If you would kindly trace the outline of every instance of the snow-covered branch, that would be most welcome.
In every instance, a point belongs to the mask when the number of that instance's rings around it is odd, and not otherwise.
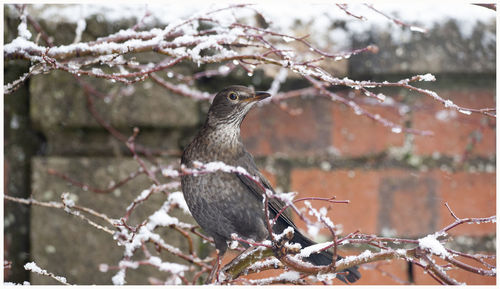
[[[426,135],[433,132],[407,128],[390,121],[378,114],[374,114],[361,107],[358,102],[333,93],[326,88],[342,86],[361,91],[383,103],[386,99],[386,95],[373,93],[372,89],[384,87],[400,87],[430,97],[443,104],[445,108],[454,109],[464,114],[479,113],[492,117],[496,115],[496,108],[469,108],[458,105],[432,91],[416,87],[409,83],[421,81],[434,81],[435,77],[430,74],[418,75],[396,82],[380,82],[352,80],[348,78],[339,78],[325,69],[329,63],[349,58],[361,53],[378,53],[378,47],[371,45],[349,51],[337,52],[323,51],[307,40],[307,36],[299,37],[269,28],[263,28],[248,21],[247,16],[240,18],[228,15],[248,15],[244,11],[253,10],[252,5],[241,4],[199,13],[186,19],[172,19],[170,23],[164,27],[155,27],[141,31],[135,26],[89,42],[78,42],[67,45],[58,45],[50,43],[45,46],[32,40],[26,24],[31,23],[38,32],[42,28],[23,11],[18,37],[4,46],[4,58],[7,62],[12,59],[26,59],[32,62],[30,71],[11,83],[4,85],[6,94],[13,92],[30,76],[55,70],[61,70],[74,75],[106,79],[110,81],[131,84],[150,78],[165,88],[177,94],[196,99],[210,99],[210,94],[192,88],[193,75],[177,73],[174,68],[182,64],[189,63],[211,67],[209,72],[203,73],[204,78],[219,75],[225,75],[236,67],[245,70],[249,76],[253,75],[255,70],[270,67],[276,71],[281,71],[269,89],[275,96],[272,102],[280,103],[285,99],[279,89],[278,84],[286,79],[287,75],[306,79],[310,81],[312,90],[306,90],[317,95],[323,95],[335,102],[340,102],[348,106],[357,114],[362,115],[382,124],[395,133],[405,132]],[[135,55],[153,52],[159,55],[164,59],[156,63],[147,62],[141,63]],[[422,28],[406,24],[399,20],[390,18],[396,24],[409,27],[414,31],[425,32]],[[287,98],[302,95],[305,91],[301,89],[295,92],[291,91],[287,92]],[[348,11],[346,5],[336,5],[353,17],[360,18]],[[158,72],[167,71],[168,78],[161,77]],[[389,18],[371,5],[367,6]],[[279,106],[286,110],[286,105]]]
[[[284,268],[288,273],[258,281],[249,281],[253,284],[263,284],[286,283],[300,284],[319,281],[330,284],[334,275],[350,267],[384,260],[403,259],[423,268],[439,282],[450,284],[459,283],[447,275],[446,271],[451,267],[486,276],[497,276],[495,267],[481,260],[492,256],[479,256],[455,251],[444,246],[448,238],[447,232],[463,224],[476,224],[496,222],[496,216],[481,218],[458,218],[448,205],[446,205],[455,221],[441,230],[418,239],[388,238],[354,232],[337,239],[336,227],[326,215],[326,208],[316,209],[310,205],[309,200],[319,200],[328,203],[348,203],[344,201],[337,201],[333,198],[303,198],[294,200],[294,194],[275,194],[268,192],[270,198],[275,197],[291,206],[303,201],[309,215],[315,216],[316,221],[307,220],[312,224],[320,223],[331,231],[333,240],[303,248],[289,243],[293,237],[294,231],[291,227],[279,235],[274,234],[272,240],[261,243],[242,239],[235,235],[232,239],[251,246],[221,269],[219,281],[222,284],[249,284],[243,276],[266,270]],[[185,279],[184,272],[195,270],[210,271],[212,258],[200,259],[193,248],[192,237],[201,236],[212,243],[211,239],[195,232],[196,226],[183,222],[169,214],[171,209],[179,208],[187,214],[190,214],[181,192],[173,192],[171,184],[154,185],[140,193],[127,209],[123,218],[119,220],[110,218],[89,208],[78,206],[64,193],[61,202],[42,202],[32,199],[23,199],[5,196],[6,200],[20,203],[61,209],[70,214],[78,216],[89,224],[112,235],[124,249],[123,259],[115,266],[101,265],[106,270],[118,270],[112,281],[116,284],[125,284],[126,271],[146,265],[155,267],[178,277],[169,279],[172,284],[186,284],[195,282],[203,273],[197,275],[193,282]],[[235,167],[219,162],[205,163],[195,162],[195,168],[182,168],[176,169],[169,167],[153,171],[169,178],[177,178],[184,174],[199,175],[220,172],[242,174],[260,183],[259,179],[249,174],[242,167]],[[330,266],[315,266],[303,259],[314,253],[333,248],[336,253],[339,248],[348,245],[365,244],[372,248],[358,255],[347,256],[340,260],[335,260]],[[168,197],[161,207],[136,227],[126,224],[128,217],[137,206],[147,201],[152,193],[168,191]],[[173,228],[182,234],[190,245],[187,253],[173,246],[159,234],[154,231],[162,227]],[[191,263],[194,267],[163,261],[144,246],[148,242],[153,243],[156,247]],[[81,213],[92,215],[112,226],[113,230],[94,222]],[[457,259],[459,257],[478,261],[481,266],[474,266]],[[139,248],[142,249],[147,259],[134,260]],[[448,265],[439,265],[434,259],[442,259]],[[297,208],[296,212],[304,219],[306,214]],[[303,281],[305,276],[310,276],[309,281]],[[230,248],[239,247],[235,242]],[[270,227],[273,220],[268,218]],[[291,277],[301,275],[300,279]],[[398,248],[405,244],[405,249]]]
[[[40,268],[35,262],[28,262],[30,263],[26,263],[24,266],[25,269],[34,273],[42,275],[47,276],[57,281],[62,284],[67,285],[72,285],[68,283],[65,277],[57,276],[54,274],[45,270]]]

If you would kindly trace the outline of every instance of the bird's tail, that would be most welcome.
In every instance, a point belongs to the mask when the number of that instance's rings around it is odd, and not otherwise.
[[[330,251],[320,251],[322,252],[312,254],[304,260],[311,262],[315,265],[319,265],[323,266],[331,264],[333,255]],[[342,271],[346,274],[337,274],[336,277],[337,278],[345,283],[352,283],[357,281],[362,276],[358,270],[358,266],[354,266]],[[301,244],[302,248],[316,244],[296,230],[293,238],[292,242]],[[337,255],[337,260],[344,258]]]
[[[336,277],[337,278],[345,283],[352,283],[357,281],[362,276],[358,270],[358,266],[354,266],[342,271],[346,274],[337,274]],[[316,265],[327,265],[331,264],[333,254],[328,251],[323,251],[316,254],[312,254],[306,260]],[[337,260],[344,258],[337,255]]]

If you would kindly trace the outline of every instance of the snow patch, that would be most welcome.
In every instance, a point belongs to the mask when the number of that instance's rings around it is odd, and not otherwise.
[[[163,176],[168,177],[175,178],[179,176],[179,172],[176,170],[170,167],[166,168],[163,168],[162,171],[161,170]]]
[[[190,267],[183,265],[174,263],[166,262],[162,262],[162,261],[159,257],[155,256],[151,256],[148,260],[149,263],[154,266],[158,267],[160,271],[170,272],[170,273],[174,274],[178,274],[182,276],[186,270],[187,271]]]
[[[282,273],[279,277],[280,279],[288,281],[297,281],[300,277],[300,273],[295,271],[290,271]]]
[[[312,245],[302,249],[300,252],[299,256],[303,258],[307,258],[308,257],[313,253],[314,253],[318,252],[327,247],[331,246],[334,242],[333,241],[329,241],[331,242],[320,243]]]
[[[262,268],[268,267],[271,266],[275,268],[278,268],[281,263],[279,260],[274,257],[262,261],[258,261],[249,266],[248,269],[256,271],[258,271]]]
[[[294,233],[294,231],[293,227],[289,227],[291,226],[288,227],[284,230],[283,230],[281,234],[274,234],[273,232],[273,235],[276,241],[277,241],[281,240],[284,236],[291,232]]]
[[[440,234],[436,233],[434,234],[430,234],[425,237],[418,240],[420,249],[421,248],[427,250],[434,254],[442,257],[446,257],[450,256],[450,254],[446,249],[437,239],[437,237],[441,236]]]
[[[444,109],[446,110],[441,110],[437,112],[436,111],[435,118],[440,121],[445,122],[455,119],[457,116],[457,114],[455,110],[448,110]]]
[[[27,40],[29,40],[32,36],[31,32],[28,30],[27,25],[27,12],[25,8],[23,11],[23,14],[20,16],[21,22],[18,26],[18,36]]]
[[[125,268],[121,269],[112,277],[112,283],[115,285],[125,285],[126,281],[125,280]]]
[[[435,76],[429,73],[428,73],[424,75],[418,75],[419,81],[434,81],[436,80]]]
[[[29,262],[24,265],[24,267],[26,270],[39,274],[46,275],[49,273],[46,270],[42,269],[34,262]]]
[[[235,249],[237,248],[239,243],[237,242],[239,241],[234,240],[230,242],[229,247],[229,248],[234,250]]]
[[[373,254],[371,251],[367,250],[366,250],[360,254],[356,256],[356,255],[347,256],[342,259],[338,261],[337,260],[337,265],[343,264],[345,263],[349,263],[356,260],[365,261],[374,255]]]
[[[24,267],[25,269],[32,272],[42,275],[50,276],[62,283],[67,283],[67,281],[65,277],[56,276],[52,274],[47,272],[46,270],[42,269],[34,262],[29,262],[24,265]]]
[[[187,204],[185,200],[182,192],[179,191],[175,192],[169,193],[168,200],[171,204],[175,204],[179,206],[179,208],[181,208],[185,214],[190,215],[191,215]]]
[[[316,278],[320,281],[325,282],[329,282],[336,278],[336,273],[327,273],[323,274],[319,273],[316,276]]]

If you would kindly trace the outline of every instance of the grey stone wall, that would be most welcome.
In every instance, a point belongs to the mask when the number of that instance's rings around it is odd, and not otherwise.
[[[76,217],[59,210],[34,206],[31,210],[31,255],[40,267],[60,276],[66,276],[69,282],[82,285],[103,284],[110,284],[111,277],[115,274],[114,270],[102,273],[98,270],[100,263],[115,267],[123,256],[124,248],[117,246],[113,236],[90,226]],[[32,189],[39,200],[47,202],[59,199],[61,192],[70,192],[70,197],[76,204],[93,209],[114,219],[122,218],[127,207],[137,196],[141,188],[146,189],[152,184],[143,174],[110,193],[100,194],[72,186],[65,181],[47,173],[47,167],[85,181],[89,187],[106,188],[111,181],[124,179],[138,169],[136,161],[127,157],[66,157],[52,156],[50,157],[36,157],[32,159]],[[132,226],[136,226],[161,207],[165,200],[164,194],[154,194],[146,203],[136,208],[127,223]],[[161,279],[166,276],[152,267],[142,266],[137,270],[129,270],[127,277],[127,284],[146,284],[145,276]],[[164,228],[158,233],[172,245],[186,251],[188,246],[184,237],[171,228]],[[58,284],[58,282],[37,274],[32,274],[31,279],[33,284]],[[181,211],[176,210],[172,215],[186,222],[194,222]],[[161,256],[167,261],[174,261],[178,263],[188,263],[178,257]]]

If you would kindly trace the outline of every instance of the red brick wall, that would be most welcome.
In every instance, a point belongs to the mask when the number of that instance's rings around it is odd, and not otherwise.
[[[409,114],[401,116],[396,108],[365,105],[366,109],[399,124],[409,123],[412,128],[434,131],[434,136],[415,136],[411,138],[403,133],[396,134],[379,124],[363,116],[356,115],[346,106],[323,99],[294,100],[289,103],[290,108],[303,108],[302,114],[293,116],[274,105],[267,105],[250,112],[242,126],[242,134],[245,143],[251,152],[262,159],[280,159],[287,170],[274,169],[273,173],[265,172],[272,182],[286,190],[299,192],[298,197],[312,196],[327,197],[335,196],[340,200],[349,199],[351,204],[335,204],[329,211],[329,216],[335,223],[343,225],[344,235],[359,229],[363,233],[380,235],[385,232],[392,232],[396,236],[418,238],[440,229],[454,221],[444,204],[446,201],[459,217],[488,217],[496,213],[495,131],[495,120],[479,114],[465,115],[455,111],[439,112],[445,110],[444,105],[426,97],[416,96],[411,101]],[[409,280],[407,264],[404,260],[385,263],[373,264],[362,269],[363,279],[357,284],[400,284],[393,279]],[[442,89],[437,93],[445,99],[450,99],[457,105],[474,108],[495,107],[495,92],[491,89],[478,90]],[[450,234],[456,237],[463,236],[476,240],[495,233],[495,224],[464,225],[452,230]],[[450,275],[467,284],[495,284],[496,278],[484,277],[455,270]],[[415,284],[437,284],[434,280],[418,268],[414,268]],[[398,153],[406,141],[406,156]],[[319,207],[326,204],[319,202],[311,202]],[[443,119],[442,115],[448,115],[448,119]],[[305,225],[298,222],[303,230]]]

